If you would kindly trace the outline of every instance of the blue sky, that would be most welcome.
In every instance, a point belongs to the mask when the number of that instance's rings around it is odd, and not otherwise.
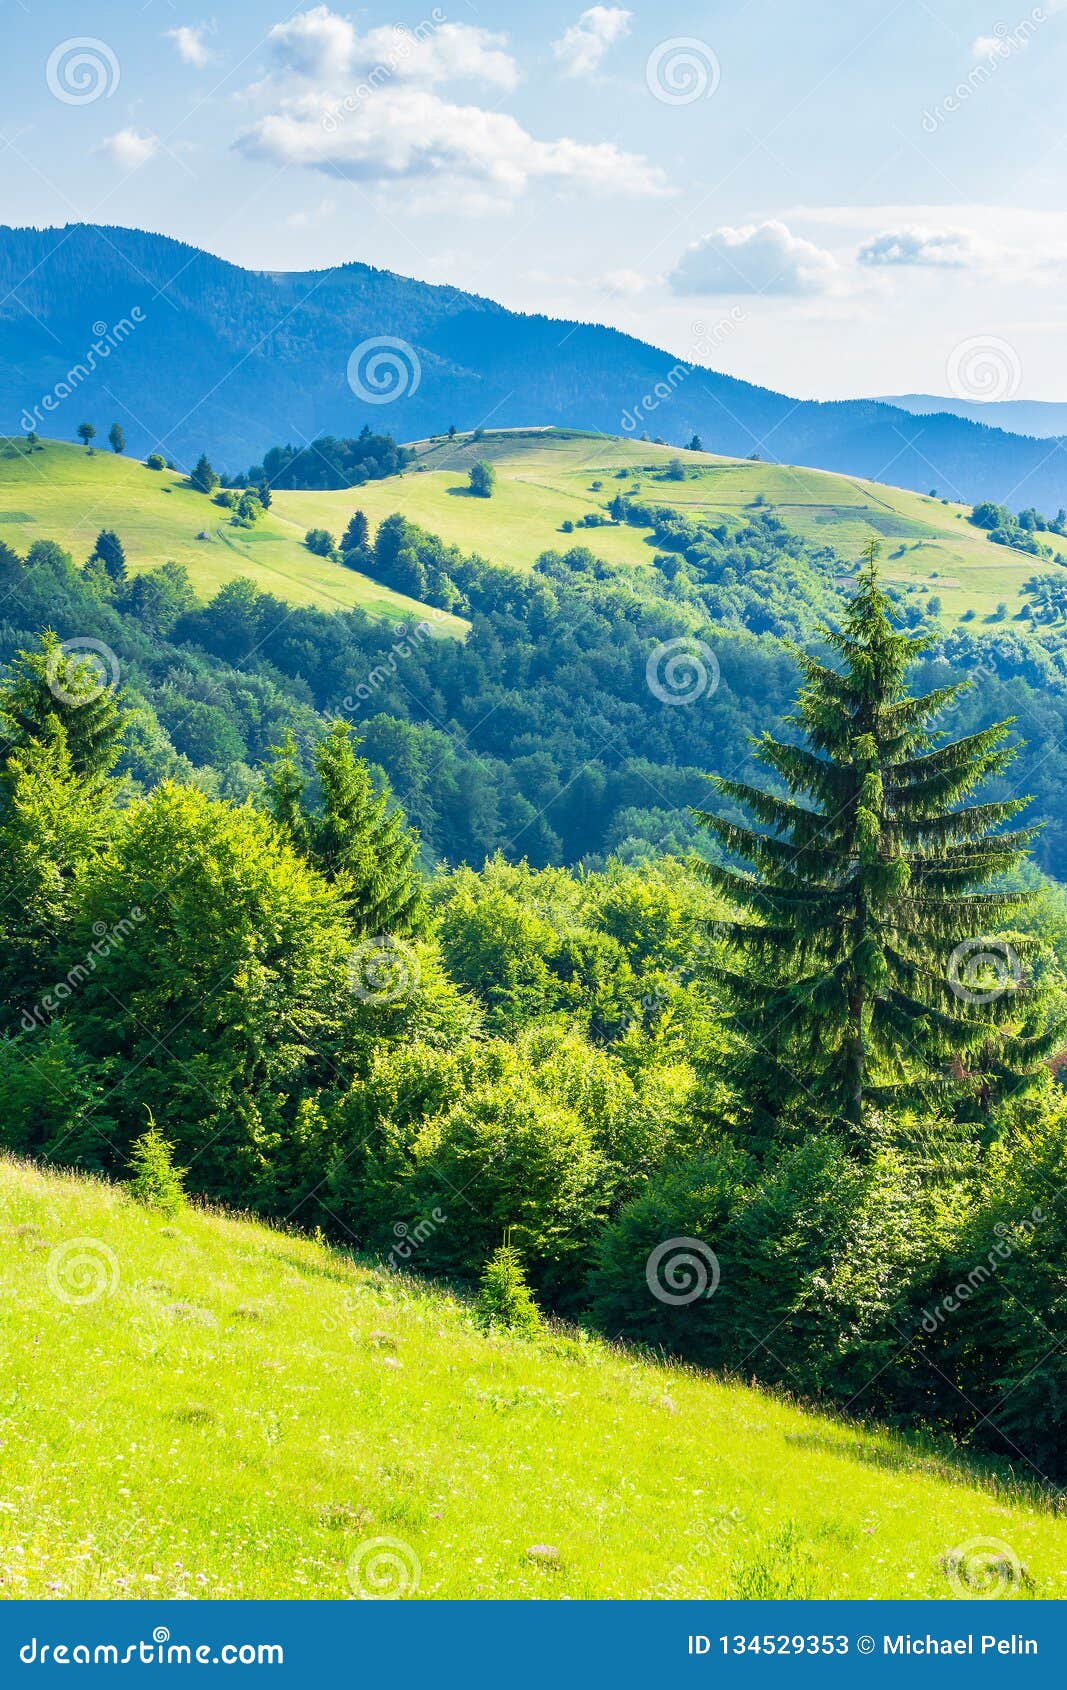
[[[1,220],[12,223],[108,222],[157,229],[259,269],[311,269],[353,259],[468,288],[518,308],[612,323],[692,359],[804,396],[953,390],[961,345],[995,343],[989,397],[1067,398],[1064,280],[1067,275],[1067,0],[987,0],[714,1],[710,4],[609,5],[403,0],[387,9],[237,0],[209,11],[193,0],[74,4],[0,0],[4,46]]]

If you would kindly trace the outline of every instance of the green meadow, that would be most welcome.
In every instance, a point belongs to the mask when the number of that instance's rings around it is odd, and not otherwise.
[[[954,1597],[973,1594],[984,1565],[1009,1570],[1008,1596],[1061,1597],[1067,1594],[1067,1521],[1035,1496],[927,1442],[812,1413],[772,1395],[628,1353],[559,1326],[533,1341],[482,1333],[464,1302],[446,1291],[247,1219],[189,1207],[170,1221],[137,1206],[121,1188],[0,1160],[0,1338],[6,1365],[0,1426],[0,1593],[7,1597],[328,1597],[398,1594],[414,1597]]]
[[[743,517],[761,507],[812,542],[831,546],[850,563],[872,538],[881,544],[884,577],[892,583],[921,587],[940,598],[944,620],[952,624],[970,611],[980,626],[1003,603],[1012,617],[1023,603],[1023,584],[1046,566],[1039,559],[992,543],[967,521],[968,509],[933,497],[829,472],[686,452],[641,441],[567,431],[529,429],[417,442],[417,461],[400,475],[341,491],[277,491],[270,510],[253,531],[232,526],[227,515],[172,471],[150,472],[138,461],[54,441],[28,456],[22,442],[0,442],[0,537],[22,552],[38,538],[55,539],[83,562],[102,526],[118,530],[134,571],[171,559],[186,565],[197,589],[208,597],[227,581],[243,575],[287,602],[330,609],[356,606],[399,621],[419,610],[417,602],[307,550],[302,539],[309,528],[323,527],[339,539],[356,507],[365,511],[373,529],[394,510],[467,553],[476,552],[490,561],[528,569],[542,552],[583,544],[610,564],[647,562],[650,538],[641,529],[615,525],[564,533],[562,523],[600,512],[619,489],[635,487],[642,502],[673,506],[693,516]],[[491,460],[497,471],[497,488],[489,500],[470,495],[466,472],[479,457]],[[683,482],[665,478],[666,466],[679,457],[686,467]],[[436,622],[441,631],[463,633],[459,618]],[[1067,543],[1044,535],[1066,558]]]
[[[362,575],[309,552],[302,542],[307,526],[269,510],[253,530],[232,526],[228,513],[189,485],[185,477],[169,470],[151,471],[141,462],[98,449],[89,455],[81,446],[45,440],[41,449],[28,454],[24,442],[0,441],[0,538],[24,554],[36,540],[56,540],[80,565],[91,555],[97,533],[105,527],[119,532],[130,569],[136,572],[170,560],[185,565],[198,592],[207,599],[229,580],[246,576],[261,590],[287,602],[333,610],[357,607],[396,621],[423,612],[423,607]],[[443,618],[434,625],[462,630],[456,619]]]

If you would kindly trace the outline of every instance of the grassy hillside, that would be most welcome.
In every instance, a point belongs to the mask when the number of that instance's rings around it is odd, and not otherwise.
[[[941,599],[943,616],[951,623],[970,610],[981,623],[1003,602],[1012,617],[1022,604],[1022,584],[1046,563],[990,542],[966,520],[967,508],[889,486],[819,471],[691,453],[639,441],[550,429],[530,429],[418,442],[416,463],[401,475],[340,492],[276,492],[270,512],[253,531],[232,527],[227,513],[193,490],[175,472],[148,472],[140,462],[53,441],[31,455],[0,440],[0,536],[23,551],[37,538],[55,538],[82,561],[103,525],[118,530],[133,570],[172,559],[184,564],[205,596],[241,574],[288,602],[334,608],[355,606],[398,620],[421,609],[415,601],[307,551],[301,541],[309,527],[324,527],[339,538],[355,508],[363,508],[374,527],[395,510],[460,548],[515,567],[530,567],[542,551],[584,544],[606,561],[623,564],[649,559],[648,535],[625,525],[561,533],[562,521],[602,510],[618,489],[638,486],[641,499],[698,514],[743,516],[757,499],[804,538],[834,547],[844,560],[856,559],[870,538],[881,541],[884,572],[890,581],[924,587]],[[467,492],[467,469],[480,456],[495,462],[498,488],[488,501]],[[667,463],[681,455],[688,475],[682,483],[663,478]],[[462,632],[461,621],[437,617],[440,631]],[[1045,535],[1066,557],[1067,544]]]
[[[955,1596],[954,1565],[976,1565],[987,1551],[1013,1570],[1012,1594],[1052,1597],[1067,1595],[1067,1524],[1026,1494],[995,1483],[931,1448],[810,1414],[741,1386],[728,1386],[557,1334],[533,1344],[481,1335],[463,1306],[443,1293],[359,1264],[314,1242],[193,1209],[169,1223],[134,1206],[120,1190],[1,1160],[0,1173],[0,1348],[6,1359],[0,1430],[0,1594],[7,1596],[344,1596],[368,1587],[379,1539],[421,1597]]]
[[[302,542],[307,527],[269,511],[253,531],[232,526],[227,512],[190,487],[184,477],[171,471],[150,472],[140,461],[61,442],[43,441],[41,450],[28,454],[24,442],[0,441],[0,538],[22,553],[37,539],[57,540],[80,564],[89,556],[101,527],[116,529],[126,550],[128,567],[135,572],[169,560],[185,564],[197,590],[207,598],[226,582],[242,575],[286,602],[336,609],[355,607],[396,620],[422,613],[423,606],[365,577],[310,553]],[[434,626],[459,632],[463,625],[453,619],[437,619]]]
[[[881,543],[884,573],[891,582],[925,586],[941,598],[945,620],[954,621],[971,608],[979,619],[990,617],[1002,600],[1013,615],[1020,607],[1022,583],[1045,566],[1037,559],[991,543],[967,521],[969,508],[885,485],[821,471],[686,452],[645,442],[565,431],[530,429],[419,442],[417,463],[402,475],[346,493],[278,493],[273,508],[297,526],[321,525],[337,534],[346,524],[355,500],[375,524],[396,508],[445,539],[496,561],[526,568],[542,551],[582,543],[607,561],[621,563],[649,558],[647,538],[640,530],[615,527],[562,534],[560,523],[601,509],[620,488],[639,484],[641,499],[706,515],[720,513],[741,517],[758,497],[789,527],[815,543],[833,546],[844,559],[856,559],[872,537]],[[480,456],[495,463],[499,483],[490,501],[467,495],[467,469]],[[667,463],[680,456],[688,474],[684,483],[662,479]]]

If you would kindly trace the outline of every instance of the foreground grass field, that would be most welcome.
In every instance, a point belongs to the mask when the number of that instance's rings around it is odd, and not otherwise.
[[[189,486],[185,477],[172,471],[150,471],[140,462],[97,449],[91,456],[82,447],[49,440],[29,454],[24,443],[0,439],[0,538],[23,554],[38,539],[56,540],[80,564],[86,560],[102,527],[116,530],[123,542],[129,568],[136,572],[171,560],[185,565],[198,592],[207,599],[228,581],[244,575],[262,589],[289,603],[315,605],[328,610],[358,607],[396,621],[425,613],[423,606],[359,574],[310,553],[302,543],[306,527],[279,518],[271,509],[252,531],[231,526],[228,513]],[[454,618],[437,618],[434,630],[461,632],[464,625]]]
[[[277,1597],[400,1594],[423,1597],[950,1597],[980,1593],[966,1582],[992,1560],[994,1592],[1039,1597],[1067,1596],[1067,1522],[1033,1497],[969,1470],[941,1451],[812,1414],[740,1386],[728,1386],[557,1333],[534,1343],[482,1335],[461,1302],[303,1239],[194,1209],[169,1222],[136,1207],[120,1190],[0,1160],[0,1351],[5,1358],[0,1425],[0,1595]]]
[[[358,489],[358,501],[374,525],[396,508],[446,540],[500,562],[528,568],[542,551],[583,544],[610,563],[648,561],[648,536],[634,527],[613,527],[562,534],[560,523],[602,509],[620,487],[639,485],[642,500],[699,514],[744,517],[757,501],[812,543],[834,547],[844,559],[856,559],[871,538],[881,543],[884,574],[889,581],[925,587],[941,599],[945,621],[957,621],[970,609],[978,620],[991,618],[1002,601],[1011,617],[1021,607],[1023,583],[1050,563],[991,543],[967,521],[970,508],[873,482],[822,471],[688,452],[644,442],[568,431],[531,429],[417,442],[417,462],[402,475]],[[353,493],[278,494],[274,508],[296,525],[317,525],[337,533],[349,517]],[[471,497],[466,490],[468,468],[481,456],[494,462],[498,486],[490,501]],[[682,458],[688,477],[680,483],[663,477],[671,458]]]

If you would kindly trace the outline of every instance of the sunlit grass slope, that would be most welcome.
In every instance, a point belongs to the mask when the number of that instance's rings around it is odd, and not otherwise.
[[[988,1557],[1015,1570],[1011,1595],[1067,1595],[1067,1522],[1024,1493],[979,1477],[937,1450],[818,1416],[736,1384],[728,1386],[556,1333],[534,1343],[480,1334],[464,1305],[444,1293],[264,1226],[191,1209],[170,1222],[134,1206],[121,1190],[0,1160],[0,1596],[348,1596],[383,1583],[420,1597],[955,1596],[960,1566]]]
[[[271,509],[252,531],[231,526],[229,513],[189,486],[185,477],[171,471],[149,471],[143,463],[99,448],[90,455],[80,446],[48,440],[30,454],[23,443],[0,440],[0,537],[23,555],[36,539],[55,540],[81,565],[91,553],[99,530],[110,527],[120,535],[131,571],[149,569],[169,560],[185,564],[200,595],[210,598],[225,582],[242,576],[288,603],[316,605],[327,610],[356,607],[397,620],[423,614],[423,606],[363,576],[309,552],[302,542],[306,528],[282,519]],[[435,628],[459,633],[463,625],[453,619],[435,619]]]
[[[528,569],[543,551],[581,544],[611,563],[647,562],[652,552],[648,531],[621,525],[562,532],[562,524],[603,510],[617,490],[636,487],[643,503],[672,505],[693,515],[742,519],[762,507],[811,541],[832,546],[846,563],[859,557],[870,538],[881,542],[883,571],[889,580],[923,587],[939,598],[948,623],[970,612],[978,625],[992,618],[1002,602],[1012,618],[1023,603],[1022,585],[1049,563],[992,543],[967,521],[968,509],[933,497],[833,473],[687,452],[646,442],[552,429],[527,429],[418,442],[416,462],[401,475],[339,492],[275,491],[272,508],[253,531],[232,527],[227,514],[172,472],[151,472],[137,461],[54,441],[27,456],[23,442],[0,444],[0,537],[24,552],[36,537],[58,539],[81,563],[104,525],[120,532],[132,569],[149,568],[170,558],[185,564],[203,595],[242,574],[286,601],[334,608],[354,605],[397,620],[418,611],[416,602],[308,551],[302,541],[309,527],[325,527],[339,540],[355,508],[363,509],[374,527],[395,510],[449,542],[499,563]],[[490,458],[497,470],[497,489],[489,500],[469,495],[466,471],[480,457]],[[666,465],[679,456],[686,466],[686,480],[665,479]],[[435,630],[462,634],[462,622],[437,616]],[[1044,536],[1067,558],[1067,543]]]
[[[883,571],[891,581],[924,586],[941,598],[944,618],[953,622],[972,609],[977,620],[992,616],[1001,601],[1012,615],[1020,608],[1022,583],[1049,563],[989,542],[967,519],[969,508],[882,484],[828,472],[687,452],[646,442],[559,430],[532,429],[487,432],[480,441],[466,435],[417,443],[418,461],[400,476],[344,493],[282,493],[274,507],[297,525],[320,525],[339,533],[356,501],[375,525],[395,509],[453,543],[503,563],[528,568],[542,551],[583,543],[606,561],[622,563],[649,559],[648,534],[626,526],[561,533],[561,523],[601,509],[620,488],[639,485],[642,502],[673,505],[697,515],[724,514],[743,519],[759,500],[789,527],[815,543],[832,546],[846,560],[858,558],[871,538],[881,543]],[[495,463],[498,487],[490,500],[471,497],[466,490],[468,468],[481,456]],[[688,475],[682,483],[662,478],[671,458],[682,458]]]

